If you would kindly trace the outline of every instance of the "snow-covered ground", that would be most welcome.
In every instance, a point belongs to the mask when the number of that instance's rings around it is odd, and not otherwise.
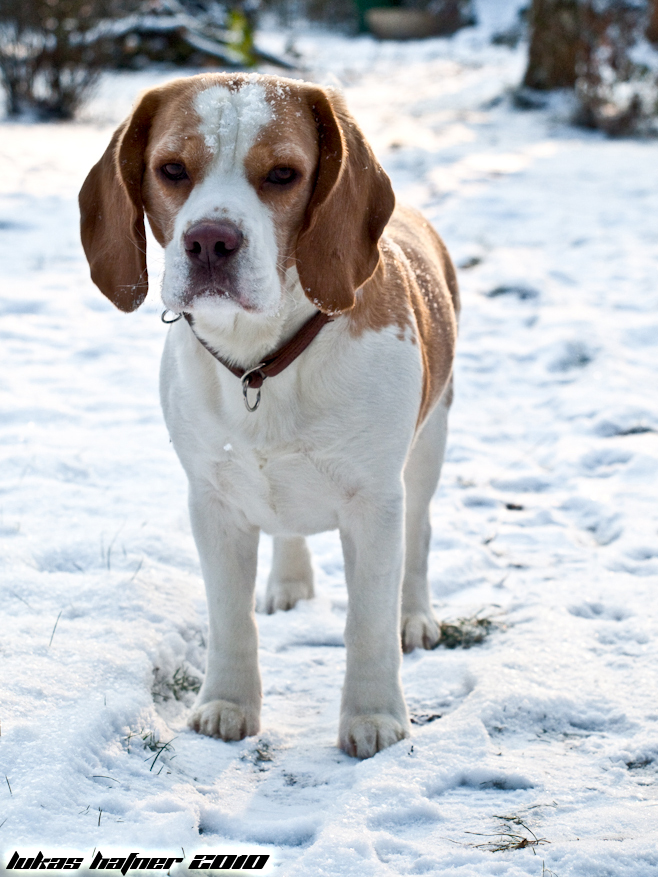
[[[310,76],[339,83],[404,200],[423,208],[445,238],[460,270],[463,307],[448,455],[434,507],[430,573],[437,615],[447,621],[480,613],[498,622],[484,643],[467,650],[438,650],[405,655],[403,677],[413,724],[413,737],[361,764],[336,749],[346,597],[337,535],[312,538],[319,597],[289,612],[258,616],[264,691],[263,731],[258,737],[228,744],[186,731],[185,719],[204,660],[207,609],[187,515],[185,478],[168,441],[157,401],[158,361],[164,334],[156,288],[135,315],[119,314],[92,286],[77,237],[76,191],[139,89],[169,76],[161,73],[111,77],[76,124],[0,126],[0,363],[0,667],[0,852],[4,863],[14,850],[77,853],[136,851],[183,853],[263,849],[272,855],[271,873],[303,877],[382,877],[411,874],[589,877],[645,877],[658,872],[658,617],[654,597],[658,576],[658,241],[657,144],[610,140],[567,127],[558,109],[524,113],[511,109],[506,90],[521,77],[525,51],[490,46],[482,30],[406,46],[309,34],[296,40]],[[261,600],[270,558],[270,541],[263,538],[258,582]],[[507,830],[517,850],[490,851]],[[151,273],[157,276],[162,258],[151,246]]]

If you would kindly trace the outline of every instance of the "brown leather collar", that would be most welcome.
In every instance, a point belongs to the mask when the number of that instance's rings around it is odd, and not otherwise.
[[[194,328],[192,315],[188,313],[183,314],[197,340],[204,346],[212,356],[233,374],[241,380],[245,405],[250,412],[255,411],[258,407],[261,395],[260,390],[266,378],[278,375],[298,357],[310,344],[321,330],[327,323],[332,322],[334,318],[318,311],[314,316],[310,318],[286,344],[265,358],[256,366],[249,369],[242,369],[231,364],[223,358],[197,334]],[[248,389],[253,389],[257,391],[256,399],[253,405],[248,402]]]

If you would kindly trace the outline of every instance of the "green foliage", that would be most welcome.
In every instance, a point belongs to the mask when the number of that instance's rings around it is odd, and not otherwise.
[[[449,649],[462,648],[470,648],[483,642],[496,626],[501,626],[491,617],[478,614],[469,617],[458,619],[453,622],[441,622],[440,627],[440,636],[439,645]]]
[[[154,678],[151,691],[154,701],[166,702],[173,697],[177,702],[183,700],[185,694],[190,692],[198,695],[201,685],[201,679],[196,675],[190,672],[184,664],[174,670],[174,675],[170,678],[164,674],[156,667],[153,672]]]
[[[228,11],[227,20],[228,42],[230,46],[238,52],[248,66],[255,64],[256,59],[254,54],[253,25],[248,16],[240,8],[235,8]]]

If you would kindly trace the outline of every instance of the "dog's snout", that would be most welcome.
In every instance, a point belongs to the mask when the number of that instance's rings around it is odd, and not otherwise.
[[[240,249],[244,240],[243,232],[231,221],[226,220],[222,221],[199,223],[188,230],[184,237],[185,250],[192,261],[202,264],[208,267],[212,267],[232,256]]]

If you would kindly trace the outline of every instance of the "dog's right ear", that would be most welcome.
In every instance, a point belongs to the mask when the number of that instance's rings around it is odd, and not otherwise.
[[[90,266],[92,280],[106,297],[122,311],[130,312],[138,308],[146,297],[148,287],[142,182],[144,171],[144,158],[152,120],[159,104],[159,94],[152,90],[142,97],[132,114],[115,132],[102,158],[90,171],[80,191],[79,200],[81,215],[81,237],[84,250]]]

